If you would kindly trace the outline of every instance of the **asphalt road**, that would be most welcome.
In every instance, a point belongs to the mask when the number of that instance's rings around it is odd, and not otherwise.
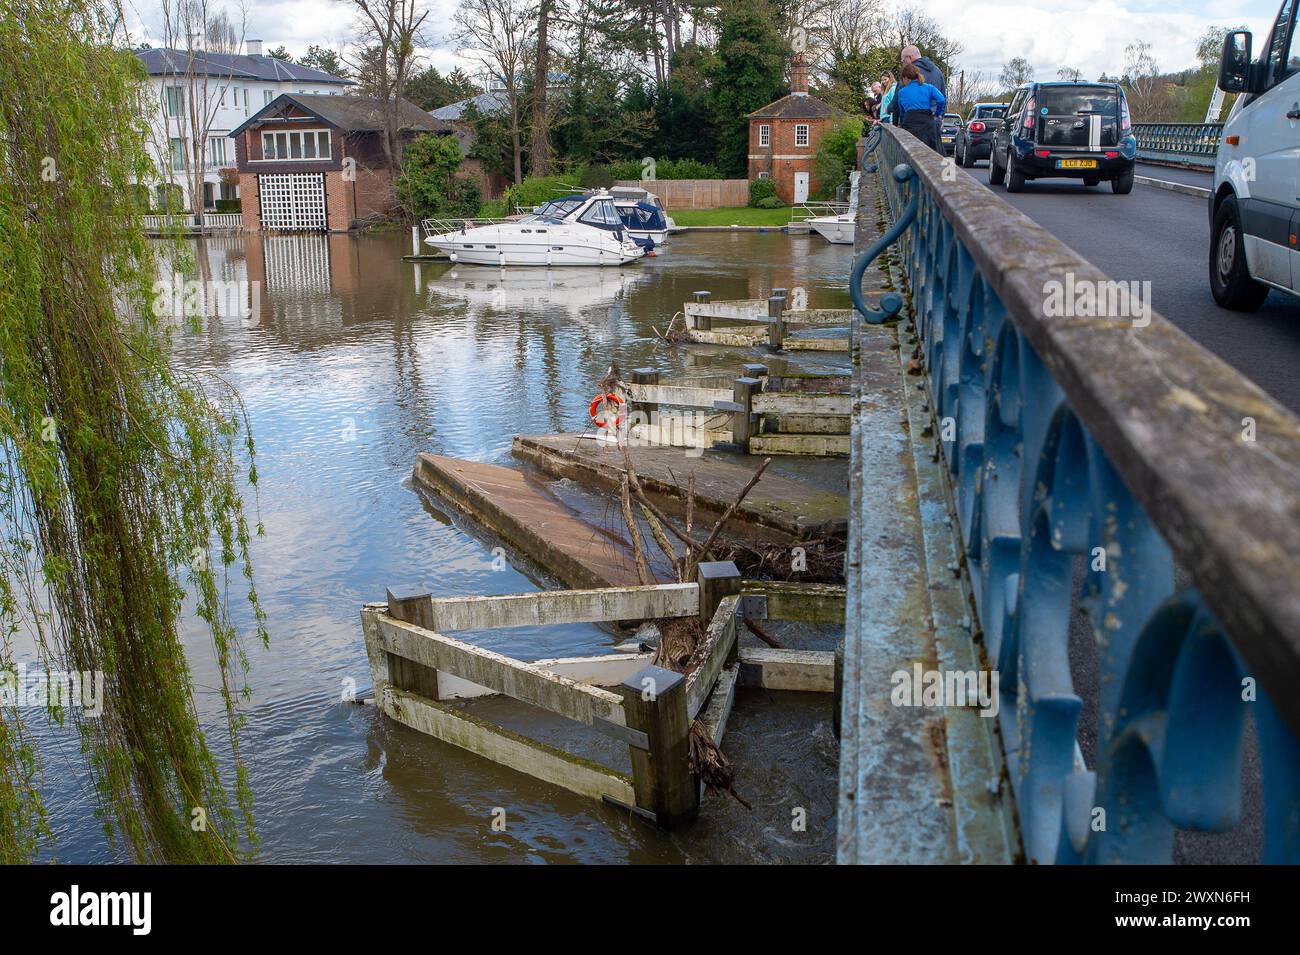
[[[990,189],[1054,234],[1117,281],[1149,280],[1155,310],[1251,379],[1292,412],[1300,414],[1300,300],[1273,291],[1256,314],[1222,310],[1213,300],[1208,284],[1209,224],[1205,200],[1138,183],[1129,196],[1115,196],[1107,183],[1088,191],[1076,180],[1041,180],[1027,183],[1024,192],[1011,196],[1002,186]],[[1139,174],[1209,185],[1208,175],[1184,170],[1142,165]],[[969,171],[978,181],[988,183],[987,162]]]

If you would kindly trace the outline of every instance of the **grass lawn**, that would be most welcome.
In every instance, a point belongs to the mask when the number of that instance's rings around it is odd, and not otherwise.
[[[746,207],[693,210],[673,210],[668,213],[679,226],[727,226],[732,225],[755,226],[785,226],[791,219],[791,209],[787,207],[772,209],[762,209]]]

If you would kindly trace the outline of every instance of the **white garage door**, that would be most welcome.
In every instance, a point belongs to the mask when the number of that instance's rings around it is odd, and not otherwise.
[[[319,173],[296,173],[292,174],[262,174],[258,175],[262,228],[273,230],[326,230],[324,175]]]

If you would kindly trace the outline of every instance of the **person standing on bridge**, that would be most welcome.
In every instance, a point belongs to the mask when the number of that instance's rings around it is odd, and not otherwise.
[[[897,86],[893,73],[887,70],[881,73],[879,84],[883,90],[881,98],[880,108],[878,112],[877,122],[892,123],[892,111],[893,101],[897,91]]]
[[[907,130],[924,143],[942,154],[939,135],[939,129],[934,120],[935,110],[941,117],[946,106],[946,97],[934,85],[927,83],[915,64],[909,64],[902,70],[900,86],[893,100],[893,123]]]
[[[915,66],[928,85],[934,86],[941,95],[946,96],[946,84],[944,76],[937,66],[929,58],[922,55],[920,50],[915,44],[909,44],[902,49],[901,60],[904,67]],[[935,109],[935,130],[936,138],[940,137],[944,110],[947,102],[943,102]]]

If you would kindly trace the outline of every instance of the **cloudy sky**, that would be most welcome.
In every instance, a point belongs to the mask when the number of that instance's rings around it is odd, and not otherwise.
[[[1163,71],[1195,65],[1195,42],[1208,26],[1246,26],[1256,32],[1256,49],[1277,14],[1278,0],[1032,0],[910,0],[901,5],[923,10],[941,23],[945,33],[963,44],[960,67],[994,73],[1012,56],[1025,56],[1035,68],[1039,79],[1055,78],[1055,69],[1065,66],[1081,69],[1088,78],[1120,71],[1125,46],[1137,38],[1152,43],[1154,56]],[[247,38],[262,38],[266,49],[283,44],[296,56],[313,43],[339,47],[350,33],[351,17],[345,0],[247,0]],[[457,0],[426,0],[436,45],[426,51],[428,62],[444,70],[461,62],[447,36]],[[135,6],[136,36],[157,42],[157,29],[149,36],[159,0],[126,0]],[[237,18],[238,0],[229,0],[228,11]]]

